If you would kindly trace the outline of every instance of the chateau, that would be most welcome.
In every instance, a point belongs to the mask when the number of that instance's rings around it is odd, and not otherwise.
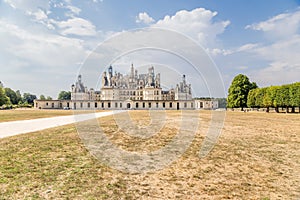
[[[76,83],[71,86],[71,100],[36,100],[34,107],[41,109],[47,108],[60,109],[64,108],[77,109],[110,109],[114,110],[121,109],[168,109],[172,110],[187,109],[194,109],[207,108],[211,109],[218,108],[218,101],[213,101],[193,100],[192,95],[191,84],[187,83],[185,74],[182,77],[182,81],[176,85],[176,87],[169,90],[163,90],[161,86],[161,78],[160,73],[155,74],[154,67],[148,68],[148,72],[144,74],[139,74],[137,68],[136,70],[132,64],[131,66],[130,73],[126,75],[114,71],[112,65],[103,73],[101,78],[102,80],[100,91],[93,90],[93,88],[89,89],[84,85],[81,74],[78,77]]]

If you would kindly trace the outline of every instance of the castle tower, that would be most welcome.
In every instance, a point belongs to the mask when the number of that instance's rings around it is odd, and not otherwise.
[[[113,69],[111,65],[108,69],[109,77],[112,77],[113,75]]]
[[[134,68],[132,63],[131,67],[130,78],[133,79],[134,77]]]
[[[107,74],[106,71],[104,71],[102,77],[102,87],[107,86],[108,86]]]
[[[155,81],[155,86],[156,88],[160,88],[160,74],[159,72],[156,76]]]
[[[78,75],[78,80],[77,80],[79,85],[80,83],[81,85],[81,79],[82,81],[81,77],[82,79],[81,75]]]
[[[186,77],[187,76],[183,75],[182,80],[184,87],[186,84]]]

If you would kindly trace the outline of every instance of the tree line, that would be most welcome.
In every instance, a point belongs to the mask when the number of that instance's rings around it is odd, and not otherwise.
[[[241,108],[242,111],[245,107],[252,108],[266,108],[267,113],[271,107],[276,109],[274,110],[279,113],[279,108],[285,108],[287,113],[291,108],[291,112],[295,112],[295,108],[298,107],[300,113],[300,82],[278,86],[271,86],[262,88],[258,88],[257,84],[254,82],[250,82],[248,77],[242,74],[238,74],[233,80],[228,90],[227,105],[228,108]]]
[[[275,112],[279,112],[279,108],[285,108],[288,113],[291,108],[291,112],[294,113],[296,107],[300,107],[300,82],[295,82],[297,83],[283,85],[279,86],[272,86],[261,88],[257,88],[249,91],[249,93],[247,97],[247,106],[251,108],[266,108],[266,111],[269,112],[269,108],[271,107],[275,108]]]
[[[0,106],[2,109],[6,109],[18,107],[32,107],[34,99],[36,99],[36,95],[35,95],[28,93],[24,93],[22,96],[19,90],[17,90],[15,91],[10,88],[6,88],[0,87]]]
[[[33,94],[29,93],[23,93],[23,95],[22,96],[20,90],[18,90],[14,91],[13,89],[6,87],[5,88],[1,82],[0,83],[0,109],[8,109],[20,107],[32,107],[35,99],[37,99],[37,96]],[[71,92],[63,91],[61,91],[58,96],[59,101],[60,100],[64,100],[71,99]],[[52,100],[52,97],[49,96],[45,97],[44,95],[40,95],[40,100]]]

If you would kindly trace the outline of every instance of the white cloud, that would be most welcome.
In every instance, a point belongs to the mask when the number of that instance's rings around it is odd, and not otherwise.
[[[256,55],[256,59],[265,60],[269,63],[264,67],[260,67],[262,68],[250,72],[251,76],[258,80],[258,81],[264,85],[268,85],[281,84],[299,81],[300,67],[300,59],[299,55],[300,49],[300,35],[295,35],[290,38],[285,40],[281,40],[272,44],[258,47],[249,52]]]
[[[94,36],[98,33],[96,31],[96,27],[89,21],[82,18],[72,18],[65,21],[51,21],[55,24],[61,29],[60,33],[63,35],[69,35],[88,36]]]
[[[206,47],[210,47],[215,45],[216,41],[216,36],[223,33],[228,25],[230,24],[230,21],[222,21],[214,22],[213,19],[217,14],[217,12],[213,12],[209,10],[202,8],[198,8],[191,11],[184,10],[178,11],[175,15],[171,16],[168,15],[164,17],[164,19],[158,21],[153,27],[158,27],[165,28],[177,31],[187,35]]]
[[[275,61],[285,62],[290,64],[293,65],[299,64],[300,66],[300,59],[299,55],[300,49],[300,35],[294,35],[294,36],[290,38],[285,40],[281,40],[270,45],[267,45],[254,49],[253,48],[253,52],[268,60]]]
[[[50,34],[45,32],[39,32],[26,30],[16,25],[3,20],[0,20],[0,31],[4,37],[3,38],[9,39],[9,43],[8,41],[3,44],[7,45],[1,50],[3,51],[5,50],[13,55],[17,58],[21,58],[31,62],[41,64],[44,66],[63,66],[68,63],[72,60],[75,62],[78,58],[74,57],[74,52],[78,57],[80,53],[84,55],[83,41],[78,39],[69,38],[57,35]]]
[[[93,3],[97,3],[101,2],[101,3],[105,0],[92,0]]]
[[[70,5],[66,6],[66,8],[67,8],[73,13],[71,14],[79,15],[79,14],[81,11],[81,9],[77,7]]]
[[[34,17],[35,19],[35,20],[39,21],[43,21],[49,18],[48,17],[47,15],[43,10],[39,9],[38,10],[34,12],[28,11],[26,11],[26,14]]]
[[[224,55],[224,56],[234,53],[230,50],[215,48],[211,49],[207,48],[206,51],[208,53],[212,56]]]
[[[60,88],[69,89],[69,84],[71,84],[78,68],[77,63],[81,62],[88,54],[88,49],[83,40],[61,36],[48,31],[37,24],[29,29],[20,27],[20,26],[6,20],[0,19],[0,32],[1,36],[0,41],[1,44],[0,55],[6,59],[0,59],[0,69],[7,69],[2,72],[6,76],[1,78],[12,88],[19,89],[23,92],[29,91],[37,94],[46,93],[55,97]],[[46,86],[48,90],[44,90]]]
[[[250,43],[243,45],[236,50],[236,52],[247,51],[253,50],[254,49],[260,45],[258,44],[253,43]]]
[[[151,17],[145,12],[141,13],[140,12],[136,18],[136,23],[141,23],[150,24],[154,22],[155,20]]]
[[[294,12],[280,14],[269,19],[268,20],[257,23],[250,25],[248,25],[244,28],[258,31],[262,31],[270,37],[270,39],[280,39],[289,37],[299,32],[300,24],[300,10],[298,10]]]
[[[250,54],[255,55],[257,59],[266,60],[268,64],[264,67],[257,70],[251,72],[252,76],[257,78],[259,80],[265,85],[276,84],[280,84],[292,82],[299,81],[300,67],[300,59],[299,55],[300,49],[300,36],[299,32],[300,24],[300,10],[293,12],[280,14],[269,19],[255,24],[249,25],[245,28],[250,29],[257,31],[262,31],[265,35],[269,42],[264,44],[248,46],[250,48],[246,48],[247,46],[240,47],[241,50],[247,50]]]

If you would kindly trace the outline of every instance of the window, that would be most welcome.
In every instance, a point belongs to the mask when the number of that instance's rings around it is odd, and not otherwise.
[[[171,101],[169,107],[172,108],[172,103]]]
[[[191,108],[193,108],[193,103],[191,103]]]
[[[67,107],[69,107],[69,102],[67,102]]]
[[[185,101],[184,106],[185,109],[187,107],[187,103]]]
[[[62,108],[62,103],[60,103],[60,108]]]
[[[145,108],[145,102],[143,102],[143,108]]]
[[[165,102],[163,102],[163,108],[165,108]]]
[[[115,106],[116,109],[118,107],[118,103],[116,101]]]
[[[54,103],[52,103],[52,108],[54,108]]]
[[[47,101],[46,106],[48,106],[48,102]]]
[[[108,108],[112,107],[111,106],[111,103],[109,101],[108,103]]]
[[[149,102],[148,107],[151,108],[151,102]]]
[[[138,103],[136,103],[136,108],[138,108]]]
[[[158,108],[159,104],[160,103],[156,102],[156,108]]]
[[[122,108],[122,103],[120,103],[120,108]]]
[[[102,102],[101,107],[104,108],[104,102]]]
[[[83,107],[83,103],[80,103],[80,107],[82,108]]]
[[[89,109],[90,107],[90,103],[89,101],[87,105],[88,107]]]
[[[97,108],[97,102],[95,102],[95,108]]]

